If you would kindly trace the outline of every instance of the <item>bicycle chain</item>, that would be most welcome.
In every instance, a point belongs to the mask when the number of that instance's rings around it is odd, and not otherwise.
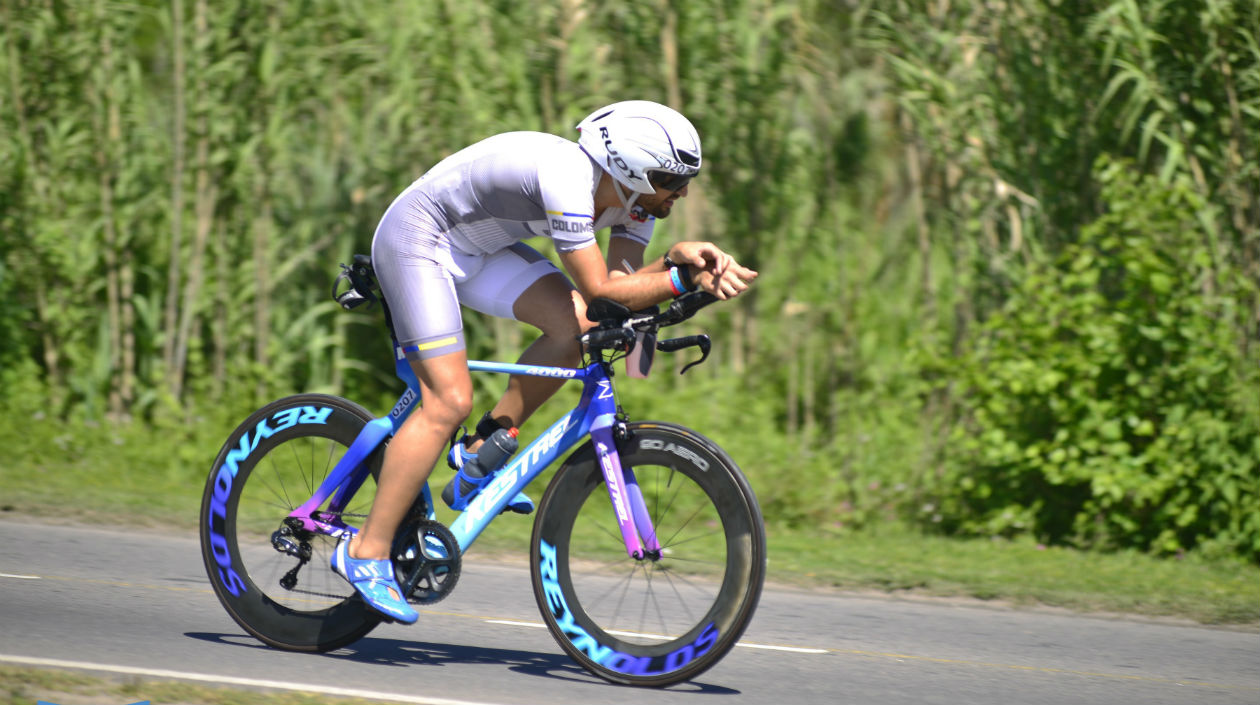
[[[318,597],[342,600],[348,599],[354,595],[353,588],[349,594],[328,593],[305,589],[296,586],[292,588],[286,588],[286,592]],[[366,518],[368,514],[320,511],[320,518],[335,517]],[[455,576],[450,586],[452,589],[458,578],[458,560],[456,560]],[[449,593],[449,588],[436,597],[432,602],[439,601]],[[428,601],[408,599],[409,601],[423,604]],[[445,536],[450,536],[449,531],[443,526],[439,524],[445,532]]]
[[[353,590],[348,594],[338,594],[321,592],[298,587],[286,588],[281,587],[288,593],[293,593],[311,596],[343,600],[349,598],[354,594]],[[314,513],[319,520],[325,521],[331,518],[353,518],[366,519],[368,515],[366,514],[320,510]],[[299,569],[303,566],[299,564]]]

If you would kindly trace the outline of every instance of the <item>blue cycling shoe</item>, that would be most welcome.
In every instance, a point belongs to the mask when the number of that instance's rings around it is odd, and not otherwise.
[[[355,589],[371,607],[390,619],[407,624],[411,624],[417,621],[419,615],[402,597],[401,589],[395,578],[392,563],[388,560],[356,559],[349,555],[350,538],[348,534],[338,544],[333,554],[331,565],[333,571],[347,579]]]
[[[458,441],[453,442],[447,457],[448,465],[458,473],[443,493],[443,499],[454,510],[463,511],[489,481],[493,480],[494,474],[476,478],[467,475],[464,471],[465,465],[477,457],[477,453],[469,451],[465,446],[469,436],[465,436]],[[531,498],[521,492],[509,501],[504,511],[510,511],[521,514],[533,513],[535,505]]]

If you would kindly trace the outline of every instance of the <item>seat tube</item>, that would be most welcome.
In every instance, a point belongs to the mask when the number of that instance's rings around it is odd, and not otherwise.
[[[636,513],[631,508],[630,490],[617,453],[612,431],[615,418],[614,414],[602,414],[593,421],[590,433],[596,451],[597,459],[601,468],[628,555],[637,560],[645,558],[645,551],[639,537],[639,532],[636,527]]]

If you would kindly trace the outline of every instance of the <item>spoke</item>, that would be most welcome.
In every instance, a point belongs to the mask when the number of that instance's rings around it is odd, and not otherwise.
[[[338,444],[330,441],[328,447],[328,456],[326,459],[321,480],[327,478],[332,468],[336,465],[333,461]],[[314,483],[311,490],[312,495],[317,486]]]
[[[268,481],[268,478],[262,476],[262,474],[257,472],[251,472],[251,479],[256,477],[263,488],[270,492],[283,507],[287,510],[291,510],[294,506],[288,500],[286,494],[278,491],[272,483]],[[268,460],[272,465],[274,471],[274,461]],[[261,502],[261,499],[254,499],[255,502]],[[259,469],[256,465],[255,471]]]
[[[637,564],[632,566],[630,572],[619,582],[622,588],[620,599],[617,601],[616,606],[610,618],[613,628],[616,628],[621,609],[624,604],[631,583],[638,568]],[[617,585],[615,585],[609,591],[609,593],[616,589]]]
[[[638,626],[636,630],[640,633],[644,633],[648,631],[645,625],[647,616],[647,609],[649,605],[649,601],[652,591],[652,586],[651,571],[645,567],[644,570],[644,580],[646,584],[645,595],[642,601],[642,605],[640,612]]]
[[[673,488],[673,492],[669,494],[669,500],[664,509],[660,509],[660,496],[666,492],[658,492],[656,498],[657,512],[654,518],[655,525],[659,526],[670,512],[682,489],[681,486],[677,488]],[[673,479],[677,473],[676,469],[669,467],[670,472],[666,484],[666,490],[670,489],[673,485]]]
[[[265,498],[250,499],[251,504],[258,507],[275,508],[285,512],[292,511],[293,507],[286,504],[281,500],[269,500]]]
[[[298,470],[297,477],[301,479],[302,475],[301,469],[302,465],[297,446],[297,439],[285,444],[289,446],[293,459],[295,465]],[[284,477],[280,474],[280,483],[285,495],[286,500],[291,500]]]
[[[609,597],[626,578],[615,577],[612,585],[596,598],[596,602],[604,602],[605,598]],[[604,575],[610,572],[606,568],[615,568],[617,564],[624,563],[624,559],[618,559],[609,563],[605,563],[600,566],[595,575]],[[630,575],[634,574],[635,567],[631,564],[630,571]],[[617,570],[617,574],[622,573],[622,570]]]
[[[691,580],[684,574],[680,573],[668,568],[662,568],[660,571],[666,573],[670,580],[677,580],[689,587],[698,593],[708,593],[712,594],[716,591],[711,588],[707,588],[702,584]]]
[[[711,565],[715,566],[726,565],[724,560],[692,558],[677,557],[672,555],[667,558],[672,562],[686,563],[702,565]]]
[[[694,624],[696,620],[691,611],[687,601],[682,595],[677,585],[674,584],[674,578],[669,570],[662,568],[660,571],[675,594],[677,604],[681,605],[687,617],[688,622]],[[680,575],[678,580],[690,586],[692,584]]]
[[[691,542],[717,535],[725,533],[721,529],[716,529],[705,533],[692,535],[684,539],[663,544],[663,548],[668,548],[672,549],[679,546],[682,546]],[[675,537],[678,535],[676,531]]]
[[[615,558],[604,562],[598,566],[598,573],[602,574],[610,572],[609,568],[615,568],[632,560],[628,555],[621,553]]]
[[[592,518],[588,517],[588,523],[610,538],[616,544],[624,546],[624,540],[619,531],[615,532],[608,528],[608,523],[603,521],[598,521]],[[609,505],[609,510],[611,513],[611,505]],[[602,511],[603,507],[598,508]]]
[[[310,451],[310,456],[309,471],[304,478],[306,481],[306,489],[307,495],[313,494],[315,486],[314,482],[316,461],[315,458],[315,452],[316,448],[315,443],[311,443],[309,447]]]
[[[667,541],[661,543],[663,547],[676,545],[690,541],[697,537],[681,541],[676,544],[675,540],[682,531],[705,509],[706,505],[702,502],[696,509],[674,532]]]
[[[656,598],[656,595],[653,584],[653,576],[657,571],[654,566],[645,566],[645,573],[648,585],[648,597],[655,608],[658,620],[660,624],[662,634],[668,634],[671,632],[665,622],[665,614]],[[644,611],[646,614],[647,606],[647,600],[645,600]],[[666,574],[666,579],[668,582],[668,577]]]

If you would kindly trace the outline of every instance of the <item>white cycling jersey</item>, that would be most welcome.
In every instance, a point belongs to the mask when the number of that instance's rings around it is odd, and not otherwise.
[[[414,182],[395,199],[377,227],[372,246],[373,266],[390,309],[398,339],[410,357],[426,358],[464,349],[460,303],[495,316],[513,318],[513,303],[537,279],[559,271],[550,261],[521,241],[535,237],[551,237],[558,251],[565,252],[595,244],[595,231],[611,227],[611,236],[628,238],[646,246],[652,236],[654,218],[639,221],[623,208],[608,208],[594,221],[594,194],[603,170],[576,143],[557,136],[533,132],[512,132],[493,136],[447,157]]]

